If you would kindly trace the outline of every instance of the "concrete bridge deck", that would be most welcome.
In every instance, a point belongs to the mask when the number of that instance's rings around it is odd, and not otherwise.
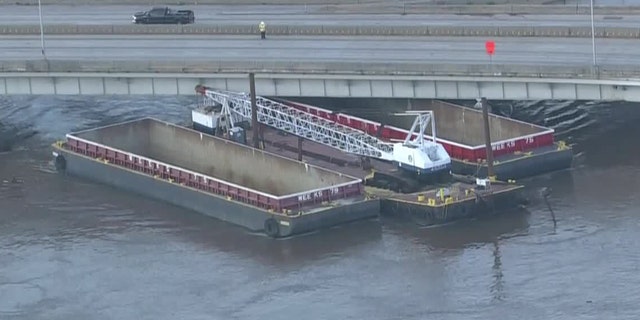
[[[160,78],[182,74],[182,77],[196,77],[205,78],[221,73],[229,75],[236,74],[244,75],[250,72],[265,74],[281,78],[289,74],[334,77],[348,76],[353,77],[395,76],[400,77],[450,77],[474,79],[480,81],[496,78],[510,78],[514,80],[547,81],[574,83],[619,83],[623,82],[634,83],[640,80],[640,66],[627,65],[601,65],[596,67],[585,65],[554,65],[512,64],[446,63],[411,61],[392,62],[287,60],[268,60],[233,58],[221,60],[181,60],[177,59],[147,60],[130,59],[126,60],[93,60],[85,58],[79,60],[45,60],[41,59],[25,60],[0,60],[0,76],[19,76],[23,74],[80,74],[113,77],[117,75],[121,77],[155,77]]]
[[[640,81],[627,77],[639,73],[638,68],[631,69],[621,66],[592,68],[586,67],[545,67],[526,65],[492,65],[428,64],[340,63],[263,62],[242,60],[200,62],[170,61],[44,61],[34,61],[0,62],[0,68],[6,72],[0,73],[0,94],[111,95],[193,95],[197,84],[234,91],[248,91],[247,72],[256,72],[257,94],[277,96],[414,98],[447,99],[473,99],[483,96],[493,100],[613,100],[640,101]],[[491,68],[500,68],[503,72],[494,72]]]
[[[0,93],[17,94],[192,94],[196,84],[241,91],[247,90],[246,72],[257,72],[260,95],[359,97],[413,97],[447,99],[469,99],[484,96],[493,99],[528,99],[617,100],[640,101],[640,64],[637,59],[640,42],[628,40],[599,40],[599,65],[592,67],[590,41],[578,39],[511,38],[498,40],[495,57],[490,61],[484,50],[484,38],[440,38],[435,41],[423,41],[415,37],[386,39],[373,37],[273,37],[263,42],[255,37],[221,36],[192,36],[180,38],[150,35],[121,37],[107,36],[48,37],[45,62],[41,56],[38,37],[2,37],[0,43]]]

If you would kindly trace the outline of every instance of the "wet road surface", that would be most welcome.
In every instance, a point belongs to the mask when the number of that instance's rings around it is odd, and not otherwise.
[[[586,15],[546,15],[542,14],[520,15],[499,14],[495,15],[415,14],[402,15],[398,14],[358,14],[356,9],[353,14],[323,14],[326,6],[320,5],[188,5],[170,7],[176,10],[193,10],[196,18],[195,24],[256,24],[264,19],[269,25],[349,25],[367,26],[372,25],[421,26],[536,26],[559,26],[586,27],[590,26],[590,17]],[[132,24],[132,15],[136,12],[150,10],[153,6],[148,5],[50,5],[42,6],[43,24],[106,24],[125,25]],[[37,6],[4,5],[0,11],[0,20],[2,24],[9,25],[39,24],[39,12]],[[596,10],[594,14],[594,22],[600,27],[637,27],[640,17],[632,15],[602,15]],[[578,7],[584,8],[588,3]]]
[[[48,36],[46,43],[47,58],[55,60],[86,60],[147,61],[151,60],[196,61],[224,61],[241,59],[248,61],[289,61],[318,63],[323,62],[432,63],[480,64],[488,62],[483,37],[433,37],[426,41],[420,37],[395,37],[391,39],[383,39],[379,37],[347,36],[273,36],[267,41],[258,41],[252,36],[198,36],[150,35],[96,36],[79,35],[75,36]],[[576,65],[583,66],[592,63],[591,42],[584,39],[542,38],[502,38],[496,43],[499,48],[492,61],[497,64],[554,65]],[[640,41],[625,39],[598,39],[598,62],[603,65],[637,65]],[[0,41],[0,59],[11,60],[40,59],[42,54],[39,36],[1,36]]]

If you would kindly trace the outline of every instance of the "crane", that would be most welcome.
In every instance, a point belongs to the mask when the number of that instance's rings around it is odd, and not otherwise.
[[[448,154],[442,145],[424,138],[424,133],[430,124],[435,141],[435,123],[432,111],[411,112],[416,117],[410,131],[403,142],[387,142],[364,132],[300,110],[282,103],[259,96],[256,96],[258,122],[283,131],[348,153],[395,163],[399,168],[420,174],[431,174],[440,173],[445,170],[450,170],[451,160]],[[231,125],[251,119],[251,102],[250,95],[246,93],[214,89],[198,85],[195,91],[204,98],[204,106],[221,105],[221,112],[226,112]],[[205,121],[201,111],[192,110],[194,126],[198,125],[211,128],[211,121]],[[218,115],[210,115],[210,117],[221,117]]]

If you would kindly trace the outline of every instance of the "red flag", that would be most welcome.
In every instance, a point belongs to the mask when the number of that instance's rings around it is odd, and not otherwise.
[[[485,42],[485,47],[487,54],[491,56],[494,54],[495,50],[495,42],[490,40]]]

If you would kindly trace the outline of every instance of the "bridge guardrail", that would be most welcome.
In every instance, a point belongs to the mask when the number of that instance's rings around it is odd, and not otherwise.
[[[313,74],[364,76],[388,75],[407,76],[447,76],[470,77],[478,76],[487,77],[567,78],[574,79],[615,79],[626,78],[631,79],[640,78],[640,66],[606,65],[595,67],[588,65],[578,65],[572,66],[560,65],[552,66],[505,64],[440,64],[365,62],[320,62],[311,60],[305,61],[250,61],[242,60],[192,61],[163,60],[151,61],[107,61],[87,60],[83,61],[69,60],[27,60],[21,61],[8,60],[0,62],[0,73],[93,73],[116,74],[128,73],[147,74],[172,74],[181,73],[209,75],[219,73],[235,73],[240,76],[249,72],[274,74],[273,75],[293,73],[300,75]]]
[[[543,26],[501,26],[497,27],[487,26],[393,26],[359,25],[300,25],[274,24],[269,26],[269,35],[290,35],[379,36],[433,36],[448,37],[465,36],[488,37],[548,37],[581,38],[591,37],[591,27]],[[257,28],[254,24],[228,24],[163,25],[86,25],[54,24],[44,25],[44,33],[48,35],[71,35],[75,34],[92,35],[137,35],[152,34],[157,35],[178,34],[201,35],[257,35]],[[615,38],[636,39],[640,38],[640,27],[595,27],[595,35],[599,38]],[[0,25],[0,35],[40,35],[40,27],[37,25]]]

